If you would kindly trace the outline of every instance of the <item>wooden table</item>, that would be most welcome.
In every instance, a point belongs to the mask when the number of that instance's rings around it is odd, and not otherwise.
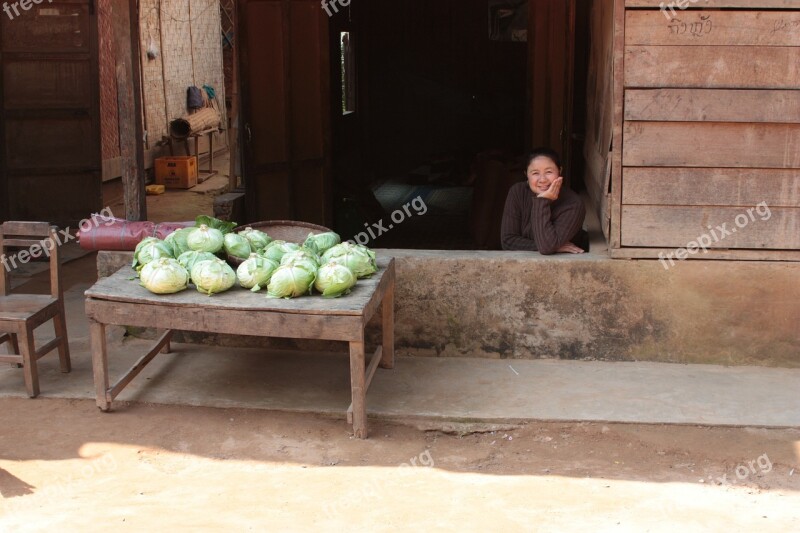
[[[359,280],[351,294],[337,299],[325,299],[320,296],[310,296],[289,300],[267,298],[264,292],[254,293],[237,287],[228,292],[209,297],[191,288],[175,295],[155,295],[140,286],[129,267],[124,267],[111,276],[100,280],[86,292],[86,312],[90,323],[93,366],[98,408],[109,412],[113,400],[159,352],[169,353],[172,330],[179,330],[276,337],[334,340],[349,342],[352,403],[347,412],[347,418],[357,438],[367,438],[366,394],[378,365],[388,369],[394,367],[394,305],[395,267],[393,258],[378,260],[379,271],[372,278]],[[109,386],[108,359],[105,331],[105,325],[137,326],[167,330],[150,351],[139,359],[113,386]],[[367,365],[365,358],[365,328],[380,306],[382,306],[383,345],[378,347]]]

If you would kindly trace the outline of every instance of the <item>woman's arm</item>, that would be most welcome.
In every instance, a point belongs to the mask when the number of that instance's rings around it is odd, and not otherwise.
[[[555,209],[553,201],[543,198],[534,198],[532,212],[532,228],[539,252],[544,255],[550,255],[555,253],[575,236],[582,227],[585,216],[585,208],[580,198],[576,195],[562,198],[562,202]]]
[[[512,251],[537,251],[537,246],[535,241],[522,236],[523,213],[522,212],[522,200],[516,192],[516,188],[512,187],[508,194],[503,214],[501,229],[501,244],[503,250]]]

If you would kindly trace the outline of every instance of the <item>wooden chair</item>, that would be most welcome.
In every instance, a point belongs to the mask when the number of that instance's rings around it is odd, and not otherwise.
[[[46,222],[4,222],[0,228],[0,251],[2,262],[0,266],[0,345],[7,343],[10,347],[10,355],[0,355],[0,361],[23,366],[26,390],[31,398],[38,396],[39,390],[37,360],[58,347],[61,371],[67,374],[71,369],[58,248],[59,242],[55,228]],[[9,294],[9,284],[8,273],[22,262],[49,254],[51,295]],[[34,343],[34,329],[53,318],[56,338],[36,350]],[[9,256],[7,247],[22,248],[15,256]]]

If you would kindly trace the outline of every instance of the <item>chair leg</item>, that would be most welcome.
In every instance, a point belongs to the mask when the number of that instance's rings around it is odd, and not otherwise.
[[[20,354],[19,347],[18,338],[16,334],[11,334],[9,335],[10,339],[10,343],[14,354]]]
[[[0,342],[0,345],[6,343],[9,345],[8,352],[9,355],[20,355],[18,340],[17,335],[13,333],[7,333],[8,337],[2,342]],[[12,368],[22,368],[23,365],[20,363],[11,363]]]
[[[61,338],[58,348],[61,370],[62,373],[69,373],[71,370],[71,364],[66,324],[63,312],[58,314],[54,318],[54,323],[55,335]]]
[[[20,346],[22,352],[24,368],[24,377],[26,387],[29,397],[34,398],[38,396],[40,391],[39,386],[37,363],[34,342],[33,331],[27,328],[22,334]]]

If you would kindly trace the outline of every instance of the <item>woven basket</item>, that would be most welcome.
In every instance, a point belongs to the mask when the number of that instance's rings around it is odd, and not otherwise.
[[[302,244],[307,238],[310,233],[316,234],[334,231],[326,227],[310,223],[299,221],[275,220],[277,221],[266,221],[243,225],[232,230],[237,233],[249,228],[261,231],[267,234],[274,240],[283,240],[287,242]],[[237,266],[241,264],[243,260],[234,256],[228,255],[228,262],[233,265]]]

